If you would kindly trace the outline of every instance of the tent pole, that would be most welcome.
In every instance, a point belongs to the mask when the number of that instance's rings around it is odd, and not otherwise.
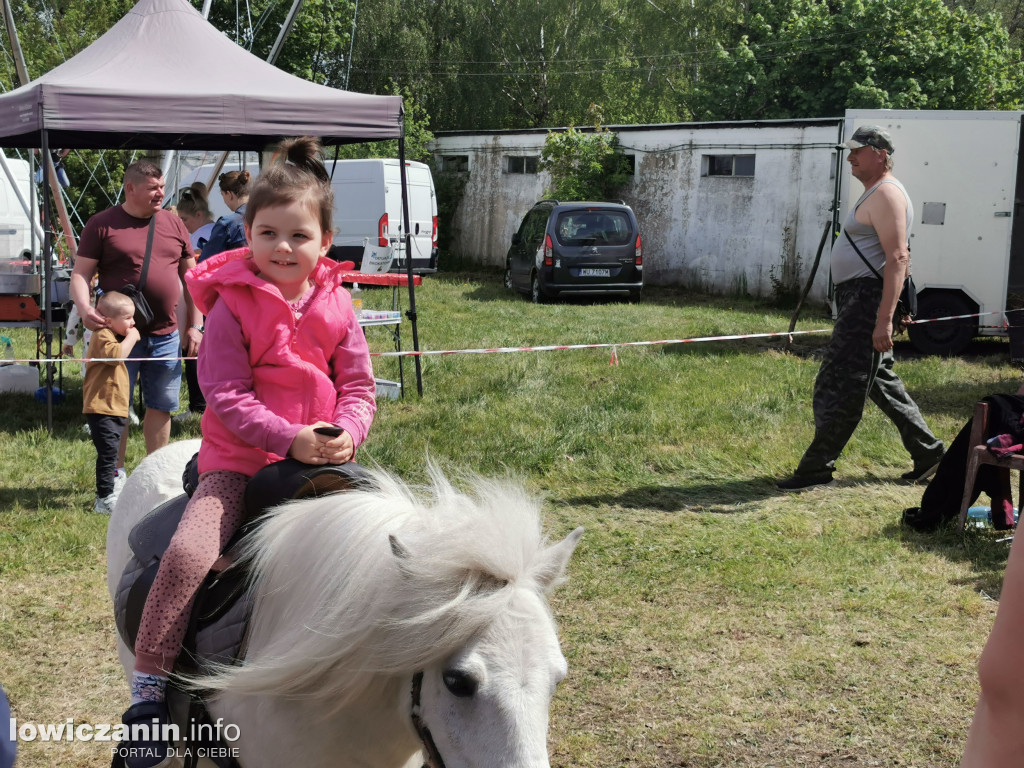
[[[275,64],[278,57],[283,47],[284,42],[290,32],[295,19],[302,7],[304,0],[294,0],[293,4],[285,21],[282,25],[277,38],[267,58],[268,63]]]
[[[355,1],[353,16],[352,29],[350,36],[350,47],[348,57],[346,64],[346,73],[344,90],[349,90],[349,86],[352,63],[352,58],[354,50],[354,43],[356,32],[356,27],[358,11],[358,0]]]
[[[410,227],[410,219],[407,176],[405,158],[404,107],[402,113],[402,128],[398,143],[398,149],[402,190],[406,269],[408,280],[409,302],[409,309],[406,314],[410,320],[412,329],[414,352],[419,352],[419,348],[412,255]],[[418,396],[422,397],[423,392],[422,381],[421,358],[417,353],[414,358]]]
[[[3,6],[5,23],[13,52],[16,69],[21,86],[29,82],[26,64],[20,44],[9,0],[3,0]]]
[[[49,185],[43,182],[43,244],[42,255],[44,262],[44,276],[42,298],[44,305],[44,332],[46,355],[46,388],[47,426],[49,433],[53,435],[53,364],[49,362],[52,358],[52,303],[50,299],[52,272],[52,242],[49,203]],[[44,127],[41,131],[41,153],[43,158],[50,160],[48,133]],[[45,182],[53,170],[53,162],[44,162],[41,167]]]

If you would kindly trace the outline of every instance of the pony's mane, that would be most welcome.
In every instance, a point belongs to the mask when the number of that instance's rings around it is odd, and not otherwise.
[[[201,687],[227,692],[323,698],[338,707],[358,696],[375,675],[403,675],[419,670],[450,655],[513,606],[518,589],[544,591],[549,587],[538,501],[512,483],[472,476],[462,483],[468,490],[456,489],[435,467],[430,467],[431,485],[415,491],[384,471],[374,470],[368,488],[280,506],[256,534],[245,556],[252,559],[256,602],[250,634],[256,641],[244,666],[219,668],[213,678],[202,678]]]

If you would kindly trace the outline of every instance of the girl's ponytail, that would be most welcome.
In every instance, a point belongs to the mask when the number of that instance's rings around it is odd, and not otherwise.
[[[254,184],[244,215],[246,223],[251,226],[257,211],[265,206],[281,205],[296,201],[304,201],[316,213],[325,232],[332,232],[333,196],[329,175],[324,163],[322,147],[319,140],[313,137],[301,137],[283,140],[276,149],[269,164],[261,172]]]
[[[282,141],[275,155],[284,158],[284,162],[309,172],[321,182],[326,184],[330,184],[330,177],[327,171],[323,160],[322,147],[318,139],[307,136]]]

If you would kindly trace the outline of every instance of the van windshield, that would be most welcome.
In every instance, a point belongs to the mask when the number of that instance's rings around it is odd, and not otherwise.
[[[556,233],[559,244],[567,246],[600,245],[625,245],[631,242],[632,229],[629,217],[624,212],[615,210],[585,210],[567,212],[559,214],[556,226]]]

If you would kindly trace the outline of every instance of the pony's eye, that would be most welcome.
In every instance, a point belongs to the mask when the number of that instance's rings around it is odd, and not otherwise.
[[[445,686],[451,694],[459,698],[467,698],[474,695],[478,686],[478,682],[471,674],[457,670],[449,670],[443,674],[443,681]]]

